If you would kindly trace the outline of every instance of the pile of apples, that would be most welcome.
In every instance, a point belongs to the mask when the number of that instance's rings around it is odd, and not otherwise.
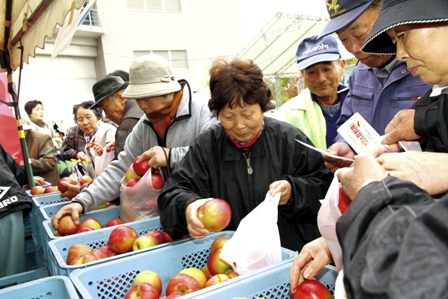
[[[172,241],[172,238],[166,237],[168,235],[158,230],[154,229],[143,235],[139,236],[136,230],[130,226],[123,225],[114,229],[109,236],[107,244],[96,249],[92,250],[88,245],[80,243],[74,244],[69,248],[66,260],[66,265],[75,265],[84,264],[101,259],[116,255],[139,250]]]
[[[135,186],[146,173],[150,168],[148,162],[150,158],[143,160],[139,162],[136,161],[141,157],[137,156],[134,160],[132,166],[126,171],[125,176],[125,186],[130,187]],[[152,186],[156,190],[162,189],[163,185],[163,180],[161,175],[159,171],[153,169],[151,175]]]
[[[132,286],[127,292],[124,299],[138,298],[155,299],[170,299],[179,297],[208,287],[239,276],[233,270],[229,264],[219,258],[219,254],[228,238],[222,236],[215,239],[211,245],[210,250],[210,254],[207,260],[207,264],[202,269],[194,267],[185,268],[175,275],[169,280],[165,289],[165,295],[160,297],[162,289],[162,281],[159,275],[155,271],[145,270],[139,273],[134,279]]]
[[[30,189],[30,194],[35,196],[38,195],[46,194],[51,193],[58,192],[59,190],[57,186],[49,186],[44,188],[43,186],[35,186]]]
[[[65,181],[69,183],[70,184],[75,185],[86,186],[92,182],[93,180],[89,175],[85,175],[80,178],[79,182],[73,178],[71,177],[65,177],[60,179],[57,186],[49,186],[44,188],[43,186],[34,186],[34,187],[30,189],[30,194],[33,195],[38,195],[52,193],[56,192],[60,192],[62,193],[68,190],[66,187],[61,184],[61,182]]]
[[[101,224],[97,219],[93,218],[88,218],[83,221],[78,225],[74,223],[70,215],[64,215],[60,220],[58,224],[58,229],[53,234],[58,237],[70,235],[96,230],[117,225],[125,223],[121,219],[117,218],[113,218],[110,220],[103,226]]]

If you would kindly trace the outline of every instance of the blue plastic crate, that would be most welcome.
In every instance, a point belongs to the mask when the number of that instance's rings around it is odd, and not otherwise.
[[[200,298],[232,298],[236,297],[253,298],[278,299],[290,299],[290,285],[289,281],[290,277],[290,268],[293,262],[290,262],[273,269],[259,273],[255,275],[244,277],[239,281],[237,281],[233,284],[226,285],[222,284],[217,284],[217,287],[213,289],[210,288],[207,292],[197,295],[194,293],[181,297],[186,299],[191,298],[199,299]],[[337,274],[336,268],[332,266],[327,266],[320,271],[316,278],[328,288],[333,295],[334,292],[334,287]]]
[[[39,237],[41,241],[39,243],[43,251],[44,259],[48,261],[50,257],[50,249],[48,244],[51,240],[68,237],[69,236],[57,237],[54,236],[54,229],[51,223],[51,218],[43,221],[39,230],[39,231],[43,233]],[[80,216],[80,222],[88,218],[94,218],[100,222],[103,226],[111,219],[120,217],[119,207],[117,206],[108,208],[102,209],[89,212]],[[42,214],[43,214],[45,218],[45,211],[43,210],[48,210],[52,211],[52,207],[62,205],[60,204],[56,204],[45,207],[41,207]]]
[[[45,268],[39,268],[37,269],[28,271],[8,276],[0,278],[0,289],[12,286],[31,281],[48,276],[48,270]]]
[[[31,212],[23,216],[23,220],[24,232],[25,237],[33,235],[32,234],[31,222],[31,218],[30,216]]]
[[[55,299],[79,299],[77,292],[69,278],[64,276],[54,276],[52,277],[47,277],[38,279],[34,281],[28,282],[18,285],[6,288],[0,290],[0,298],[15,299],[33,299],[37,298],[42,299],[48,298]]]
[[[211,245],[215,239],[221,236],[229,238],[233,237],[234,231],[224,231],[222,232],[209,234],[202,239],[196,240],[189,238],[186,242],[173,243],[168,246],[155,250],[145,252],[124,258],[110,263],[94,266],[88,269],[80,269],[71,273],[70,276],[76,288],[83,298],[123,298],[126,293],[132,285],[133,280],[138,273],[144,270],[151,270],[157,272],[161,278],[163,284],[162,289],[162,296],[165,292],[165,289],[169,279],[185,268],[192,267],[202,268],[206,264],[210,251]],[[297,255],[297,252],[282,248],[282,262],[236,277],[222,283],[199,290],[194,292],[194,296],[200,296],[202,293],[206,297],[207,292],[218,287],[220,285],[231,285],[247,277],[263,272],[270,271],[283,264],[291,264]]]
[[[32,270],[40,268],[46,266],[43,260],[42,254],[39,250],[39,249],[36,245],[34,239],[31,237],[27,237],[25,240],[25,251],[26,257],[25,255],[26,261],[25,259],[26,269],[28,270]]]
[[[74,244],[81,243],[86,244],[94,249],[107,245],[110,234],[117,226],[105,228],[103,229],[77,234],[54,239],[49,242],[50,251],[49,268],[51,275],[67,275],[77,269],[89,267],[99,264],[103,264],[110,261],[114,261],[125,257],[160,248],[168,245],[170,243],[166,243],[136,251],[121,254],[82,265],[67,265],[65,261],[69,250],[70,246]],[[133,227],[139,235],[145,234],[151,230],[156,229],[162,231],[164,231],[160,223],[160,217],[155,217],[147,219],[123,224]]]

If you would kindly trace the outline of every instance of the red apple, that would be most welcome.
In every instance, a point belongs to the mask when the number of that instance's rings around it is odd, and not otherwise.
[[[141,161],[137,163],[137,160],[141,157],[139,156],[138,156],[134,159],[132,167],[137,174],[137,175],[142,176],[148,171],[150,167],[148,163],[148,162],[150,159],[151,158],[144,159]]]
[[[60,191],[58,189],[58,187],[54,186],[49,186],[45,188],[44,193],[45,194],[56,192]]]
[[[293,298],[296,299],[332,299],[333,297],[331,293],[326,287],[326,286],[321,283],[317,280],[304,280],[298,287],[296,293],[295,293]]]
[[[169,235],[168,233],[164,232],[163,235],[166,243],[167,242],[172,242],[173,240]]]
[[[206,283],[205,287],[209,287],[216,284],[220,283],[224,281],[226,281],[230,279],[227,275],[223,274],[215,274],[217,275],[213,275]]]
[[[156,229],[152,229],[154,230],[150,230],[147,234],[152,236],[156,238],[158,242],[158,244],[162,244],[166,242],[164,236],[163,232],[160,231]]]
[[[71,185],[78,185],[78,182],[74,179],[70,177],[63,177],[65,178],[61,178],[58,183],[58,190],[62,193],[66,192],[68,189],[68,188],[62,185],[61,182],[65,182]]]
[[[208,269],[208,267],[206,263],[202,269],[201,269],[204,273],[206,276],[207,280],[211,278],[212,276]]]
[[[130,167],[125,173],[125,180],[127,183],[130,179],[134,178],[139,179],[142,177],[138,175],[133,168],[134,167]]]
[[[224,245],[228,240],[229,239],[223,236],[219,236],[221,237],[216,238],[211,245],[210,252],[211,253],[215,250],[219,248],[222,248]]]
[[[168,296],[173,293],[177,293],[188,294],[190,293],[201,289],[201,287],[197,280],[191,276],[186,274],[178,274],[174,276],[169,280],[169,281],[166,288],[166,295]]]
[[[106,245],[107,246],[102,246],[98,248],[93,250],[91,253],[96,259],[101,259],[113,256],[117,255],[116,254],[112,249],[112,248]]]
[[[134,178],[130,178],[132,179],[128,179],[130,180],[126,182],[125,186],[129,187],[133,187],[134,186],[138,183],[140,179]]]
[[[232,215],[231,207],[227,201],[218,198],[214,198],[206,202],[201,206],[199,207],[197,216],[201,221],[206,229],[210,232],[218,232],[223,230],[230,222]]]
[[[148,283],[155,287],[158,292],[159,296],[162,290],[162,281],[159,275],[154,271],[148,270],[144,270],[137,274],[133,281],[133,285],[144,282]]]
[[[30,194],[33,195],[39,195],[44,194],[45,190],[42,186],[35,186],[30,189]]]
[[[64,236],[73,234],[77,232],[78,227],[73,221],[71,217],[71,215],[64,215],[59,221],[57,230],[60,236]]]
[[[159,299],[159,295],[157,292],[156,288],[150,284],[145,282],[144,282],[133,285],[130,289],[129,289],[125,295],[124,299]]]
[[[117,225],[125,223],[120,219],[118,218],[114,218],[110,220],[105,224],[104,228],[105,227],[108,227]]]
[[[94,218],[88,218],[84,220],[79,224],[78,228],[87,227],[94,228],[92,229],[98,230],[96,229],[101,229],[101,223],[97,220]]]
[[[69,265],[78,257],[83,255],[92,251],[90,247],[88,245],[80,243],[75,243],[77,244],[74,244],[69,247],[68,254],[66,260],[66,264]]]
[[[154,173],[153,172],[151,177],[152,181],[152,185],[155,190],[158,190],[163,188],[163,180],[161,174],[157,172]]]
[[[344,214],[348,208],[352,201],[346,194],[343,190],[341,183],[339,186],[339,194],[338,207],[341,213]]]
[[[88,175],[83,175],[85,176],[82,176],[79,182],[80,185],[82,186],[90,184],[93,180],[93,178]]]
[[[207,263],[208,269],[211,275],[222,274],[226,274],[233,270],[233,268],[226,262],[219,257],[220,254],[222,250],[222,248],[218,248],[210,254],[207,260]]]
[[[133,251],[141,250],[142,249],[152,247],[158,245],[158,241],[154,236],[147,234],[146,234],[137,238],[134,242],[132,248]]]
[[[87,253],[85,254],[80,256],[74,259],[70,264],[71,265],[80,265],[92,262],[97,260],[95,256],[94,257],[91,253]]]
[[[90,227],[81,227],[83,228],[78,228],[78,231],[77,229],[76,234],[81,233],[92,231],[96,230]]]
[[[206,284],[207,280],[207,278],[205,274],[201,269],[193,267],[189,267],[191,268],[186,268],[180,271],[179,274],[185,274],[189,275],[193,277],[197,280],[201,287],[202,288],[204,288]]]
[[[138,234],[135,229],[129,226],[123,225],[125,226],[119,226],[112,231],[109,237],[108,241],[108,245],[118,254],[132,251],[134,241],[138,238]]]

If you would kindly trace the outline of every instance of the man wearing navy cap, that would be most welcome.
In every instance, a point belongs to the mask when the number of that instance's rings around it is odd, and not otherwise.
[[[386,127],[398,111],[411,107],[419,97],[423,95],[430,87],[419,78],[412,75],[406,68],[406,64],[397,60],[394,55],[377,55],[370,53],[361,52],[361,48],[380,12],[382,0],[325,0],[330,19],[319,36],[325,36],[335,32],[346,49],[356,57],[359,61],[349,78],[349,92],[342,107],[341,116],[337,123],[338,127],[358,111],[364,119],[382,136]],[[353,158],[354,152],[342,137],[338,135],[333,145],[327,149],[330,153],[349,158]],[[324,155],[325,164],[333,172],[339,167],[347,166],[347,162]]]
[[[297,127],[303,131],[313,143],[317,147],[324,150],[331,146],[337,134],[336,122],[341,114],[341,107],[348,92],[348,88],[340,83],[345,67],[345,60],[341,60],[341,57],[336,39],[331,36],[327,36],[320,38],[316,35],[305,38],[299,45],[296,54],[297,65],[298,69],[301,73],[306,88],[296,97],[291,99],[285,103],[275,112],[274,117],[278,119],[289,123]]]

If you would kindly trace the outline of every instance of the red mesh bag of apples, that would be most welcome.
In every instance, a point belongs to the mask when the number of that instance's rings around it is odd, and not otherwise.
[[[136,157],[133,163],[126,172],[124,177],[122,178],[120,190],[120,218],[125,222],[130,222],[149,218],[159,216],[160,212],[157,205],[157,198],[160,193],[164,183],[164,179],[160,170],[149,167],[148,160],[143,160],[137,163],[139,157]]]

